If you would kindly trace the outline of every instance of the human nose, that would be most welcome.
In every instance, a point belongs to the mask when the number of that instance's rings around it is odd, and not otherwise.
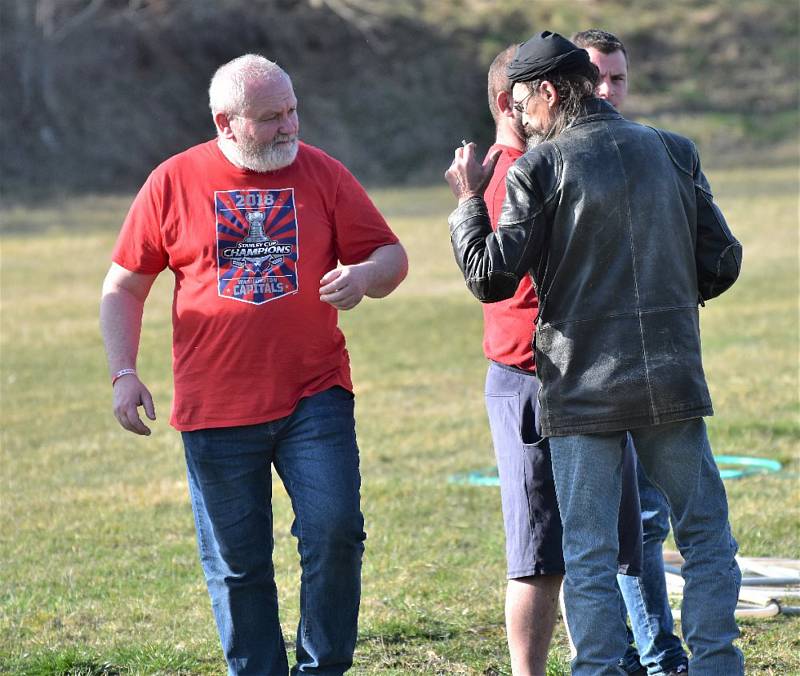
[[[299,126],[297,115],[296,113],[292,113],[283,117],[278,131],[283,134],[296,134]]]
[[[596,95],[598,98],[607,99],[610,93],[610,87],[608,83],[603,81],[598,84],[596,91]]]

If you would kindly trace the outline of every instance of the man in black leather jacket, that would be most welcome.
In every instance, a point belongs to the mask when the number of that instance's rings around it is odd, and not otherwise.
[[[682,632],[692,652],[690,674],[743,674],[743,657],[732,641],[739,635],[734,616],[740,580],[724,489],[713,459],[702,417],[713,413],[701,361],[698,305],[727,289],[738,275],[742,251],[714,202],[693,143],[678,135],[629,122],[593,94],[597,73],[586,52],[555,33],[543,32],[522,45],[507,70],[532,148],[507,172],[507,195],[497,230],[493,234],[482,195],[497,157],[478,163],[473,143],[458,149],[446,177],[460,203],[449,219],[453,249],[471,292],[484,303],[511,297],[523,275],[530,274],[540,299],[534,350],[542,385],[539,396],[543,435],[549,437],[557,494],[564,528],[565,596],[569,625],[577,651],[574,675],[624,674],[617,664],[626,647],[614,584],[621,461],[626,432],[631,432],[642,467],[670,502],[676,542],[686,561]]]

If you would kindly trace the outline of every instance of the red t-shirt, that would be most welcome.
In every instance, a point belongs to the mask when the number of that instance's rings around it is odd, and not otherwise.
[[[483,304],[484,322],[484,335],[483,346],[486,357],[494,361],[535,373],[535,366],[532,345],[533,335],[538,314],[538,299],[529,274],[522,278],[516,292],[512,298],[494,303]],[[524,152],[504,145],[496,144],[489,149],[489,155],[498,148],[502,152],[484,196],[488,209],[493,229],[497,229],[497,224],[506,194],[506,175],[509,168]]]
[[[139,192],[124,223],[112,256],[114,262],[131,271],[153,275],[169,267],[175,275],[173,306],[173,349],[174,393],[171,424],[180,431],[261,423],[291,414],[300,399],[336,385],[352,390],[348,357],[335,308],[319,299],[319,279],[338,264],[360,263],[376,249],[398,241],[362,187],[342,164],[311,145],[301,144],[295,162],[276,172],[258,173],[238,168],[226,159],[213,139],[172,157],[155,169]]]

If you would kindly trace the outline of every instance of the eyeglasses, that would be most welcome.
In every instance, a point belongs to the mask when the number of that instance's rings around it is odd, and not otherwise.
[[[520,101],[515,101],[512,106],[514,110],[520,113],[525,112],[526,104],[527,100],[532,96],[534,92],[530,91],[527,96]]]

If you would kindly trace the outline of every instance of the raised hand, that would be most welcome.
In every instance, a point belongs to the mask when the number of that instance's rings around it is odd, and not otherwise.
[[[501,152],[498,150],[488,156],[482,164],[477,159],[475,142],[462,145],[456,149],[453,162],[445,173],[445,177],[455,197],[461,202],[475,196],[482,196],[492,176]]]

